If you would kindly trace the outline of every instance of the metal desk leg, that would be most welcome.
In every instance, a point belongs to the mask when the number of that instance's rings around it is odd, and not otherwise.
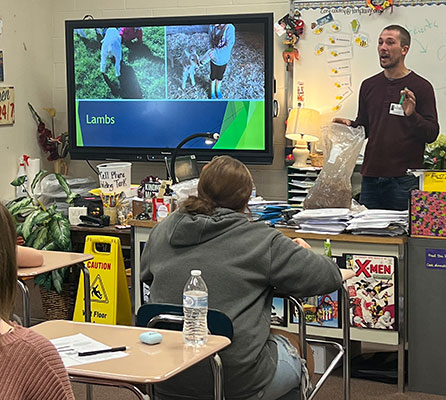
[[[91,385],[108,386],[128,389],[130,391],[140,400],[147,400],[148,396],[143,393],[139,388],[134,385],[130,383],[105,379],[90,377],[85,377],[69,376],[71,382],[75,382],[87,384],[87,388],[90,387],[91,389]],[[88,389],[87,391],[87,400],[88,398]]]
[[[221,360],[218,354],[217,353],[212,357],[210,357],[210,360],[213,374],[214,378],[214,399],[217,400],[222,400],[224,399],[223,394],[223,369]]]
[[[347,283],[344,283],[342,290],[343,296],[343,337],[344,355],[343,370],[344,392],[344,400],[350,400],[350,389],[351,367],[351,354],[350,331],[350,302],[349,295],[347,287]]]
[[[88,267],[83,263],[79,263],[79,267],[80,267],[83,273],[84,279],[84,298],[85,322],[91,322],[91,308],[90,287],[90,276]]]
[[[30,327],[30,300],[29,291],[27,285],[20,278],[16,281],[22,293],[23,313],[23,321],[24,327]]]

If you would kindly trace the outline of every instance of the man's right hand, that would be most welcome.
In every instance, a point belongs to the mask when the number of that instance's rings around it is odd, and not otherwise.
[[[337,123],[339,123],[349,126],[351,125],[351,120],[343,118],[333,118],[332,122]]]

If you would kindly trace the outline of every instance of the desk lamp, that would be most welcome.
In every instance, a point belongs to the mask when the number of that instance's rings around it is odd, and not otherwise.
[[[320,113],[315,110],[307,108],[298,108],[296,109],[291,109],[287,122],[287,126],[285,135],[288,139],[293,140],[294,148],[292,153],[294,158],[294,162],[293,167],[299,168],[307,166],[306,161],[309,155],[308,142],[315,142],[319,140],[320,134]]]
[[[204,133],[196,133],[189,136],[182,140],[176,147],[172,153],[170,168],[170,174],[173,185],[179,181],[176,179],[175,168],[175,163],[177,156],[178,152],[182,146],[191,140],[196,139],[194,138],[202,137],[206,138],[205,143],[208,145],[214,144],[218,140],[220,135],[217,133],[213,133],[208,132]]]

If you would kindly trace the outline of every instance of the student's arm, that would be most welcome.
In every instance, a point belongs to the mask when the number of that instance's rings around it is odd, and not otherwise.
[[[355,276],[355,272],[353,270],[349,269],[341,269],[340,272],[341,270],[342,281],[345,281],[354,277]]]
[[[16,246],[17,262],[18,267],[35,267],[43,265],[43,255],[41,251],[32,248],[20,246]]]
[[[297,297],[306,297],[329,293],[340,288],[342,284],[342,277],[341,272],[337,264],[328,257],[324,255],[317,254],[298,243],[294,242],[279,232],[277,233],[272,241],[271,248],[270,283],[280,293],[293,295]]]

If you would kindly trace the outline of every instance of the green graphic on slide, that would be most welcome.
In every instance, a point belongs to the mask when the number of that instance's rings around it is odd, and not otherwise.
[[[76,118],[76,145],[79,146],[83,146],[83,139],[82,135],[81,126],[79,118],[79,101],[76,101],[75,105],[76,109],[76,114],[75,112]]]
[[[265,138],[263,134],[259,140],[258,130],[264,130],[265,113],[264,115],[264,101],[230,101],[227,106],[220,133],[220,138],[213,148],[218,149],[256,150],[265,150]]]

